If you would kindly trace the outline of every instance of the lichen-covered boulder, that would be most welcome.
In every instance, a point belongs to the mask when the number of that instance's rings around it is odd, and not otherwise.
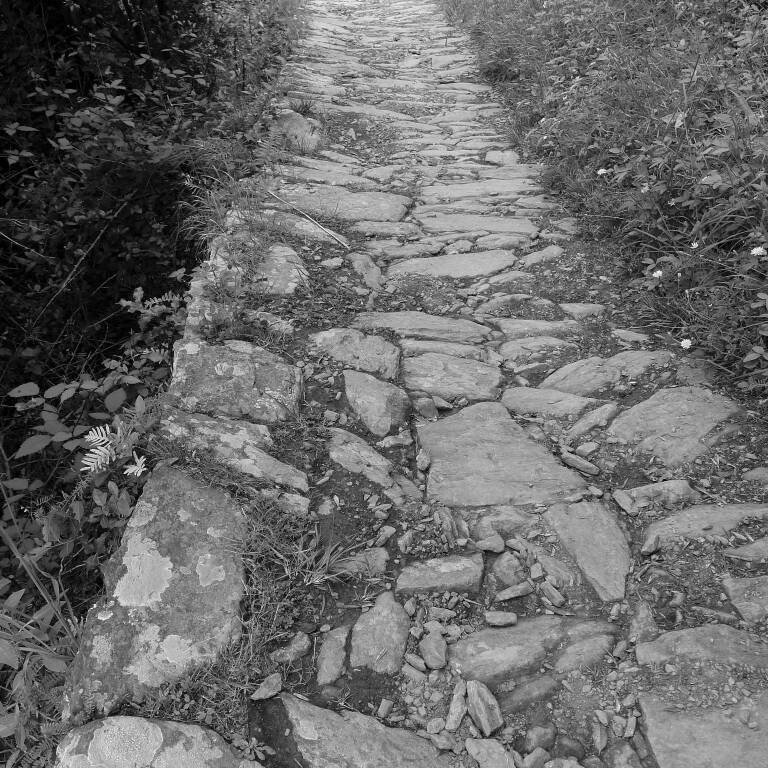
[[[297,410],[302,391],[301,371],[278,356],[260,347],[241,340],[230,340],[221,345],[212,345],[202,341],[186,339],[176,344],[174,354],[173,376],[168,392],[168,397],[171,404],[183,410],[250,420],[268,424],[286,420]]]
[[[172,467],[156,470],[147,483],[129,521],[119,548],[105,566],[105,595],[89,610],[79,649],[69,673],[65,691],[65,719],[80,712],[91,698],[98,713],[109,714],[126,695],[139,700],[145,693],[181,676],[195,664],[215,659],[219,651],[240,633],[239,604],[242,594],[242,565],[235,544],[243,539],[246,527],[240,510],[224,492],[202,485]]]
[[[117,716],[94,721],[74,729],[65,736],[58,746],[56,768],[127,768],[131,766],[146,768],[178,768],[183,765],[192,768],[261,768],[257,761],[238,758],[222,738],[214,732],[201,726],[161,720],[153,720],[136,717]]]

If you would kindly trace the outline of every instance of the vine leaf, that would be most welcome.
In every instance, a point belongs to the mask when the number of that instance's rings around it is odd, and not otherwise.
[[[14,455],[14,458],[20,458],[40,452],[49,445],[53,438],[53,435],[39,434],[26,438]]]

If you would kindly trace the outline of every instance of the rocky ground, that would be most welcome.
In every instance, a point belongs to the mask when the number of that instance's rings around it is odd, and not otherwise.
[[[768,743],[768,517],[765,431],[755,416],[716,387],[709,367],[632,326],[608,267],[588,259],[572,241],[576,226],[538,186],[539,167],[523,164],[503,136],[504,109],[475,74],[471,45],[427,0],[312,0],[309,32],[286,72],[286,96],[272,138],[291,147],[266,186],[253,182],[259,206],[235,208],[194,282],[185,338],[179,343],[162,426],[168,439],[205,451],[263,485],[262,493],[293,515],[317,521],[325,541],[339,541],[354,552],[327,564],[338,577],[301,629],[272,653],[273,671],[251,695],[250,728],[267,766],[598,768],[765,768]],[[67,692],[68,716],[110,716],[127,697],[137,698],[216,656],[239,635],[244,562],[233,545],[244,537],[246,513],[227,495],[169,465],[154,471],[106,576],[106,594],[90,612]],[[77,726],[60,743],[58,766],[257,766],[203,726],[115,715]],[[320,436],[289,447],[275,438],[300,417]]]

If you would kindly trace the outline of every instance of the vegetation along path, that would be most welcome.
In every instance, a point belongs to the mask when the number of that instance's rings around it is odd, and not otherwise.
[[[768,507],[759,484],[768,468],[740,479],[719,470],[756,456],[752,423],[736,402],[716,390],[706,366],[628,326],[605,274],[567,247],[575,226],[538,187],[539,167],[523,164],[502,135],[503,109],[477,75],[468,40],[427,0],[311,0],[308,32],[286,71],[286,97],[272,137],[293,147],[265,184],[255,182],[227,217],[228,231],[212,241],[210,259],[196,272],[185,335],[178,345],[161,429],[189,451],[207,450],[235,472],[260,482],[260,495],[286,519],[315,520],[326,558],[316,564],[316,598],[260,664],[259,686],[248,691],[250,752],[201,725],[125,715],[124,701],[139,702],[202,664],[216,662],[254,623],[240,612],[249,588],[249,511],[234,497],[169,463],[154,470],[107,571],[105,596],[91,609],[67,687],[67,716],[79,723],[59,744],[57,766],[270,766],[607,768],[765,768],[768,725],[766,618],[768,614]],[[234,318],[256,318],[272,330],[260,337],[239,332]]]

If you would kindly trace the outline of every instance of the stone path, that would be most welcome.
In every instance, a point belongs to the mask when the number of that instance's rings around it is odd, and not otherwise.
[[[362,611],[328,611],[318,632],[297,634],[271,655],[277,671],[256,693],[251,734],[276,750],[269,766],[597,768],[765,768],[768,743],[767,539],[753,535],[768,518],[768,503],[714,494],[706,472],[721,446],[738,439],[743,412],[686,361],[611,320],[613,308],[578,286],[556,301],[540,295],[570,270],[561,245],[574,227],[537,186],[539,168],[521,163],[496,122],[505,111],[476,73],[470,44],[428,0],[310,0],[310,29],[286,73],[286,97],[274,129],[294,150],[277,168],[261,211],[232,211],[229,236],[215,241],[192,286],[187,329],[177,349],[162,431],[191,448],[205,448],[234,469],[262,482],[289,514],[332,521],[351,513],[368,547],[336,567],[348,580],[361,579],[373,590]],[[238,636],[242,565],[229,544],[243,538],[243,514],[233,500],[169,467],[154,472],[108,567],[105,596],[90,610],[66,692],[68,715],[109,715],[216,655]],[[202,726],[112,715],[75,728],[58,747],[59,768],[136,765],[255,766]],[[329,274],[355,298],[344,325],[297,327],[296,317],[251,309],[262,323],[296,339],[293,360],[241,339],[214,343],[204,335],[204,324],[227,310],[217,297],[253,284],[269,301],[322,289],[319,276]],[[299,413],[326,420],[323,477],[275,459],[272,428]],[[716,591],[682,613],[697,566],[684,570],[686,547],[715,546],[727,570],[705,574]],[[239,264],[236,247],[255,220],[288,233],[260,261]],[[303,696],[280,690],[292,664],[305,665]],[[368,690],[362,713],[343,706],[346,693]],[[291,110],[302,100],[315,115],[310,120]]]

